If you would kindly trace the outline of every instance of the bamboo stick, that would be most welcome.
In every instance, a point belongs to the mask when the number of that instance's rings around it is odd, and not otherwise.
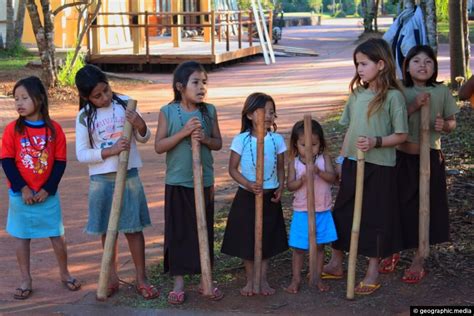
[[[256,5],[255,0],[251,0],[251,5],[253,12],[254,17],[258,35],[259,36],[260,44],[261,45],[264,58],[266,65],[270,64],[269,53],[267,49],[264,36],[260,22],[259,12],[258,11]]]
[[[262,255],[262,246],[263,224],[263,188],[261,193],[255,196],[255,234],[254,257],[254,293],[259,294],[261,290]],[[265,129],[264,125],[265,113],[263,108],[261,108],[256,110],[257,118],[257,128],[256,132],[257,136],[257,153],[256,176],[256,184],[263,187],[264,157],[264,145]]]
[[[317,250],[316,237],[315,214],[314,178],[314,158],[312,148],[312,119],[310,114],[306,114],[304,117],[304,128],[305,150],[306,174],[307,200],[308,224],[309,257],[309,282],[310,286],[316,285],[317,276]]]
[[[108,281],[117,238],[118,228],[118,224],[120,216],[127,174],[129,155],[129,151],[127,150],[120,153],[117,171],[116,175],[114,192],[106,237],[102,259],[97,292],[97,299],[103,301],[107,300],[107,295]],[[132,124],[126,120],[123,131],[123,136],[129,140],[131,139],[132,131]],[[127,109],[135,110],[137,102],[132,99],[128,99]]]
[[[213,281],[212,283],[211,264],[209,248],[208,232],[206,218],[205,203],[204,196],[203,179],[201,159],[201,145],[199,141],[195,139],[192,139],[192,149],[193,167],[194,187],[195,203],[199,249],[201,269],[201,273],[203,282],[203,294],[207,296],[212,296],[212,289]]]
[[[429,243],[430,209],[430,192],[429,188],[430,178],[430,134],[429,130],[430,128],[430,104],[428,100],[428,104],[421,107],[420,128],[420,164],[419,193],[419,253],[424,258],[428,257],[429,253]]]
[[[360,226],[362,209],[364,178],[365,156],[364,152],[358,149],[357,152],[357,164],[356,187],[353,219],[351,237],[349,257],[348,268],[348,272],[347,291],[346,295],[347,299],[354,299],[355,277],[355,273],[357,257]]]

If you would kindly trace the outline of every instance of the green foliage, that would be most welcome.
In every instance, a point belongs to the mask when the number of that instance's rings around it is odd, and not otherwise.
[[[80,52],[74,64],[71,68],[72,59],[74,55],[74,51],[69,51],[66,56],[66,60],[64,65],[58,73],[58,81],[60,86],[75,86],[75,76],[78,70],[82,68],[85,64],[84,57]]]
[[[334,15],[335,18],[342,18],[346,17],[346,13],[344,11],[340,10],[341,11],[337,11]]]
[[[242,10],[246,10],[251,9],[251,0],[238,0],[237,2],[240,9]],[[262,0],[261,3],[262,3],[262,7],[265,9],[273,10],[275,6],[271,0]]]
[[[309,0],[283,0],[285,1],[281,1],[282,9],[286,12],[298,12],[311,11],[312,9],[309,4]]]
[[[14,70],[22,68],[29,62],[37,58],[37,57],[30,52],[18,41],[9,49],[0,49],[0,70]]]
[[[34,55],[32,53],[28,51],[26,47],[22,45],[21,41],[18,40],[17,39],[10,49],[0,49],[0,58],[17,57],[30,57]]]
[[[319,13],[321,12],[322,8],[323,0],[308,0],[308,3],[310,7],[314,12]]]
[[[448,1],[444,0],[436,0],[435,4],[436,6],[436,11],[437,21],[440,22],[447,22],[448,20]]]

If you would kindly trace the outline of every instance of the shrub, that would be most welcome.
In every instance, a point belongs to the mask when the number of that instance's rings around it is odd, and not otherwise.
[[[60,86],[75,86],[75,76],[78,70],[82,68],[85,64],[83,53],[79,53],[79,54],[72,68],[71,67],[71,62],[74,55],[74,51],[69,51],[66,56],[66,60],[64,65],[61,68],[58,73],[58,81]]]
[[[346,13],[344,11],[340,10],[341,11],[337,11],[334,15],[335,18],[342,18],[346,17]]]

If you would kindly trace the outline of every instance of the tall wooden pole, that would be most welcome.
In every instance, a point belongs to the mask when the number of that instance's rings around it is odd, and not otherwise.
[[[430,192],[429,188],[430,178],[430,121],[430,103],[427,104],[421,107],[420,128],[420,165],[419,194],[419,253],[424,258],[428,257],[429,253],[429,240],[430,206]]]
[[[355,277],[355,273],[357,257],[360,226],[362,209],[364,181],[365,155],[362,151],[358,149],[357,152],[357,163],[356,186],[354,209],[349,256],[348,269],[348,273],[347,290],[346,295],[347,299],[354,299]]]
[[[304,128],[305,150],[306,174],[307,198],[308,226],[309,256],[309,283],[311,286],[316,285],[317,273],[317,250],[316,237],[315,214],[314,178],[314,159],[312,149],[312,118],[310,114],[306,114],[304,117]]]
[[[262,255],[262,246],[263,224],[263,188],[261,193],[255,196],[255,234],[254,257],[254,293],[259,294],[261,290]],[[256,184],[263,187],[264,161],[264,145],[265,129],[264,124],[265,114],[265,110],[262,108],[256,110],[257,116],[257,128],[256,132],[257,136],[257,153],[256,176]]]
[[[107,294],[108,281],[110,274],[110,270],[114,253],[118,230],[118,224],[120,216],[127,174],[129,155],[129,150],[120,152],[118,166],[116,175],[113,199],[104,248],[103,256],[102,259],[97,292],[97,300],[106,300]],[[126,120],[123,132],[123,136],[129,140],[131,139],[132,131],[132,125]],[[129,98],[128,102],[127,109],[135,110],[137,101]]]
[[[199,247],[202,281],[203,279],[203,294],[210,297],[212,294],[212,285],[211,264],[209,248],[208,232],[206,218],[202,170],[201,157],[201,145],[199,141],[192,138],[193,177],[194,175],[194,186],[195,204]]]

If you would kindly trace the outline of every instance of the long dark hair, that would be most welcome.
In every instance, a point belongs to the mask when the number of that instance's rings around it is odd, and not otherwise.
[[[176,68],[173,73],[173,80],[172,84],[174,95],[174,100],[170,103],[178,103],[182,101],[182,94],[177,87],[179,82],[184,89],[187,85],[190,77],[194,72],[200,72],[205,74],[207,80],[207,73],[204,68],[201,64],[195,61],[187,61],[180,64]],[[211,123],[212,119],[209,115],[207,107],[205,101],[200,103],[196,104],[203,117],[207,124],[210,124],[212,130],[212,125]]]
[[[296,122],[292,129],[290,139],[289,150],[289,154],[290,158],[294,159],[298,153],[297,146],[297,142],[300,136],[304,134],[304,121],[303,120]],[[326,144],[323,130],[321,126],[316,120],[312,119],[311,124],[312,134],[319,137],[320,146],[318,154],[322,154],[325,150]]]
[[[269,95],[260,92],[256,92],[248,96],[244,104],[241,115],[241,133],[248,131],[251,135],[253,126],[252,121],[246,116],[252,114],[256,110],[262,108],[264,109],[267,102],[271,102],[273,104],[273,108],[275,112],[275,119],[276,117],[276,106],[273,98]],[[273,126],[275,132],[277,129],[277,125],[274,122]]]
[[[438,68],[438,64],[435,52],[430,46],[426,45],[418,45],[410,49],[407,55],[404,60],[403,65],[403,84],[407,87],[413,87],[414,83],[410,73],[408,72],[409,66],[410,61],[416,56],[421,53],[425,53],[429,58],[433,60],[434,66],[434,71],[432,76],[426,81],[426,86],[435,86],[435,84],[439,84],[443,82],[437,82]]]
[[[391,89],[395,89],[402,91],[399,83],[396,77],[396,72],[395,63],[388,44],[385,40],[381,39],[372,38],[358,45],[354,51],[353,55],[353,59],[356,70],[355,74],[350,83],[350,89],[353,94],[354,90],[360,87],[368,88],[368,83],[363,83],[357,71],[356,53],[361,53],[367,56],[372,62],[377,63],[382,60],[384,63],[384,68],[380,70],[376,79],[376,85],[377,89],[375,97],[370,102],[368,108],[367,117],[369,117],[380,109],[387,98],[388,90]]]
[[[19,87],[24,87],[33,102],[35,111],[40,113],[45,124],[51,131],[53,140],[56,135],[56,130],[50,118],[49,113],[49,108],[47,92],[42,82],[38,77],[34,76],[28,77],[17,81],[13,89],[13,95],[15,95],[16,89]],[[18,119],[16,120],[15,129],[16,132],[22,134],[25,129],[25,118],[20,115]],[[46,145],[48,142],[46,139]]]
[[[94,130],[94,124],[97,114],[97,109],[95,105],[88,101],[88,99],[94,88],[100,83],[104,83],[109,85],[108,79],[105,73],[99,68],[93,65],[87,64],[77,72],[75,78],[75,83],[79,93],[79,110],[83,109],[87,119],[87,124],[89,141],[92,148],[94,143],[93,141],[92,134]],[[113,92],[113,100],[115,100],[125,108],[127,107],[126,103]]]

